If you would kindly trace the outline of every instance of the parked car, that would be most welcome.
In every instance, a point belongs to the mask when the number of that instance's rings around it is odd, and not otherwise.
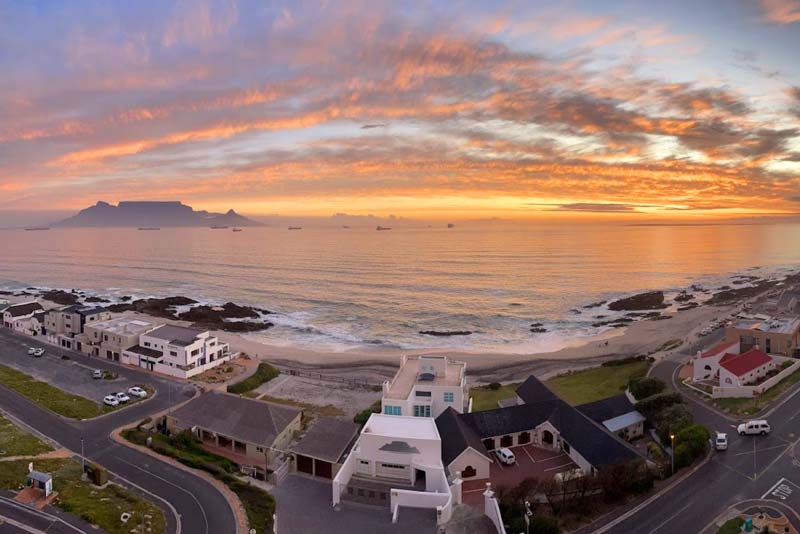
[[[770,433],[771,429],[769,423],[765,420],[751,420],[739,425],[737,429],[740,435],[765,435]]]
[[[36,348],[32,353],[33,356],[39,358],[37,357],[41,357],[45,354],[45,350],[41,348]]]
[[[118,406],[120,403],[116,396],[114,395],[106,395],[103,400],[104,404],[111,406]]]
[[[27,350],[28,355],[33,355],[36,351],[37,349],[34,347],[32,347]]]
[[[510,449],[503,447],[495,451],[495,454],[501,463],[508,465],[512,465],[516,462],[515,455]]]
[[[142,388],[138,386],[134,386],[128,389],[128,394],[132,396],[140,398],[144,398],[147,397],[147,392]]]
[[[714,446],[716,450],[721,451],[726,450],[728,447],[727,433],[717,432],[716,433],[714,441]]]
[[[93,371],[92,376],[95,379],[102,379],[104,376],[104,371],[100,370],[101,369],[97,369]]]
[[[130,401],[130,397],[124,392],[117,392],[115,395],[118,401],[122,403],[126,403]]]

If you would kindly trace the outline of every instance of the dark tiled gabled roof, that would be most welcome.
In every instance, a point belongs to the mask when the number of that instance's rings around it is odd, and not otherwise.
[[[442,458],[444,464],[448,465],[460,455],[465,450],[470,447],[483,454],[488,457],[488,453],[482,442],[480,437],[471,426],[470,426],[463,420],[463,416],[451,407],[449,407],[434,420],[441,438]]]
[[[298,409],[240,397],[234,395],[212,391],[201,395],[175,411],[169,416],[176,420],[181,427],[186,428],[195,426],[242,441],[260,445],[271,446],[279,434],[302,412]]]
[[[140,346],[138,344],[130,348],[126,349],[124,348],[125,352],[130,352],[151,358],[155,358],[157,359],[163,357],[163,353],[159,351],[149,348]]]
[[[306,433],[298,443],[291,448],[292,452],[299,454],[331,462],[338,463],[354,442],[358,435],[359,425],[349,420],[330,417],[320,417]]]
[[[543,401],[551,401],[559,398],[545,385],[531,374],[516,390],[517,395],[527,404],[532,404]]]
[[[604,399],[576,406],[575,408],[594,421],[600,423],[607,420],[635,411],[635,408],[626,395],[624,393]]]
[[[19,304],[10,306],[6,308],[5,312],[10,313],[12,317],[19,317],[27,315],[39,311],[43,311],[43,307],[37,302],[30,302],[32,303]]]
[[[547,401],[534,404],[525,404],[509,407],[463,414],[462,417],[465,423],[475,431],[481,439],[530,430],[547,421],[556,406],[556,401]]]

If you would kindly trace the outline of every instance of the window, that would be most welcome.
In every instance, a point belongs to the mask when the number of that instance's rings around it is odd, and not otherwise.
[[[430,405],[414,405],[414,417],[431,417],[431,412]]]
[[[443,397],[444,395],[444,402],[449,403],[453,403],[454,401],[454,393],[452,392],[444,392]]]
[[[397,415],[397,416],[401,415],[401,407],[399,406],[393,406],[388,405],[384,406],[384,414],[387,415]]]
[[[176,356],[178,355],[176,351],[170,351],[170,355],[174,357],[178,357]]]
[[[199,349],[196,349],[191,352],[192,357],[193,356],[194,356],[198,355],[200,351]]]
[[[143,345],[145,347],[150,347],[150,342],[144,342]]]
[[[415,393],[416,397],[425,397],[430,398],[432,395],[433,394],[429,391],[416,391]]]

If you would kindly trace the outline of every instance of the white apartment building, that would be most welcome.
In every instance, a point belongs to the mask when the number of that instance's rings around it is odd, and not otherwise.
[[[425,417],[437,417],[450,406],[461,414],[465,411],[466,363],[450,360],[447,356],[427,355],[402,357],[400,369],[392,380],[383,382],[382,411],[383,415],[391,415]]]
[[[227,343],[222,343],[208,332],[174,325],[163,325],[139,335],[138,343],[122,350],[121,362],[180,378],[189,378],[230,360],[232,356]]]
[[[335,507],[343,500],[388,505],[392,514],[393,522],[397,522],[400,506],[435,509],[437,513],[437,523],[441,525],[451,518],[453,504],[461,504],[461,480],[455,480],[452,488],[448,481],[442,462],[442,443],[435,421],[429,417],[388,416],[381,414],[372,414],[344,463],[332,482],[332,500]]]

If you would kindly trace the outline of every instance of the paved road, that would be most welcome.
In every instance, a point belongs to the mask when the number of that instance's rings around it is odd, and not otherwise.
[[[800,463],[797,459],[800,430],[800,394],[794,396],[767,416],[773,432],[765,437],[739,436],[734,427],[744,419],[737,420],[711,410],[703,403],[690,396],[686,397],[695,420],[713,430],[726,431],[729,439],[728,451],[713,452],[711,460],[692,475],[644,508],[607,531],[615,533],[665,534],[671,532],[698,533],[727,508],[739,502],[751,499],[762,499],[787,505],[800,513]],[[688,356],[677,354],[655,366],[652,375],[670,384],[675,371]]]
[[[20,504],[6,497],[0,496],[0,534],[6,532],[3,528],[7,528],[9,532],[31,532],[26,527],[51,534],[79,534],[93,530],[90,524],[77,517],[71,516],[49,506],[45,512]],[[6,524],[2,524],[4,519]]]
[[[83,435],[85,456],[147,493],[159,497],[150,499],[165,510],[169,533],[178,529],[175,514],[164,501],[168,502],[180,517],[182,534],[218,534],[234,533],[236,522],[232,511],[226,499],[215,487],[203,479],[142,453],[116,443],[109,436],[112,430],[123,425],[135,423],[147,416],[191,397],[194,389],[190,386],[92,357],[90,366],[114,371],[132,382],[148,384],[157,392],[151,399],[90,421],[76,421],[63,418],[39,406],[13,391],[0,385],[0,406],[38,431],[76,453],[80,453]],[[38,343],[30,338],[16,335],[0,327],[0,351],[28,360],[27,347]],[[73,359],[87,358],[81,354],[69,353]],[[41,364],[51,364],[44,358],[40,358]],[[51,350],[50,345],[38,344]]]

